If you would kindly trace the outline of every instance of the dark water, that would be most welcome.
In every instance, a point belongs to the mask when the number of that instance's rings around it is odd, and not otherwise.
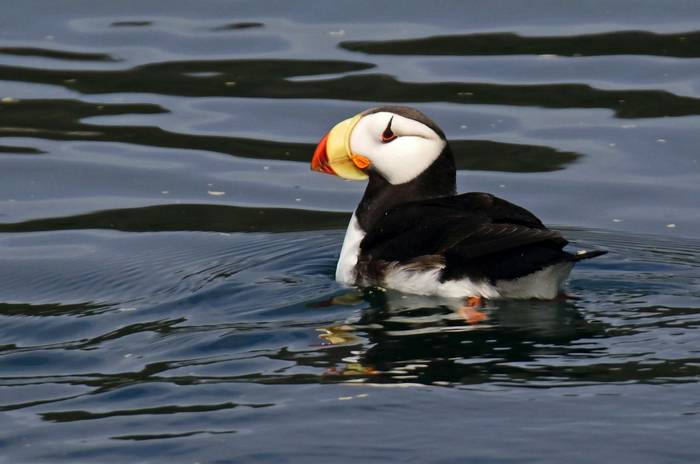
[[[0,19],[0,463],[249,462],[415,462],[458,463],[584,462],[693,463],[700,459],[700,154],[700,3],[688,1],[289,2],[45,1],[13,3]],[[318,139],[332,124],[367,107],[387,101],[416,106],[435,118],[451,139],[458,157],[460,191],[490,191],[530,208],[580,246],[607,248],[611,254],[576,267],[567,291],[576,299],[553,302],[487,302],[488,322],[467,326],[442,300],[343,288],[332,281],[343,230],[364,186],[309,172],[307,163]]]

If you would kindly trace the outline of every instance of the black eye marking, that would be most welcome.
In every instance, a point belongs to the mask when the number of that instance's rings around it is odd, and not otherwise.
[[[392,116],[389,121],[387,126],[381,135],[381,142],[383,143],[387,143],[392,141],[397,138],[397,136],[391,129],[391,125],[393,120],[393,116]]]

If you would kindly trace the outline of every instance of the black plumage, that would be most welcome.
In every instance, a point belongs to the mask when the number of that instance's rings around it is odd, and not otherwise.
[[[365,285],[382,285],[382,279],[388,267],[398,264],[406,269],[417,270],[441,267],[440,281],[465,278],[492,282],[516,279],[561,262],[591,258],[606,253],[601,251],[587,252],[575,255],[562,250],[568,243],[559,232],[546,228],[540,220],[526,209],[487,193],[467,193],[455,196],[456,184],[454,158],[447,143],[444,150],[432,165],[413,180],[404,184],[392,185],[377,173],[370,170],[368,187],[356,211],[358,222],[366,234],[361,243],[356,272],[359,282]],[[444,134],[431,120],[413,109],[392,106],[375,109],[371,112],[388,111],[417,120],[429,126],[444,140]]]
[[[521,277],[558,262],[576,260],[576,256],[562,250],[567,242],[559,232],[545,228],[541,221],[525,209],[487,193],[467,193],[457,196],[437,198],[400,204],[387,209],[368,231],[360,246],[359,270],[376,269],[372,280],[378,280],[382,262],[388,264],[394,262],[409,266],[422,262],[427,266],[439,263],[445,266],[440,280],[458,279],[465,277],[494,281]]]

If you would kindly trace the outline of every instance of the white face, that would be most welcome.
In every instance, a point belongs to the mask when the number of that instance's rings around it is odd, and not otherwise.
[[[373,168],[390,183],[395,185],[411,181],[419,175],[435,161],[445,147],[446,143],[440,136],[427,126],[417,121],[389,112],[379,112],[363,116],[353,129],[350,140],[350,147],[353,154],[361,155],[369,159]],[[396,138],[386,143],[382,141],[382,135],[392,117],[391,130]]]

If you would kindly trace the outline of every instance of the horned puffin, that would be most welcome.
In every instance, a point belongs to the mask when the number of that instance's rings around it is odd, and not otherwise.
[[[428,117],[416,109],[402,106],[382,106],[369,109],[335,125],[316,147],[311,163],[313,170],[352,180],[369,180],[366,190],[349,223],[337,264],[336,280],[347,285],[384,287],[407,293],[455,298],[466,298],[471,306],[479,305],[481,298],[552,299],[558,296],[562,285],[577,261],[604,255],[606,250],[583,251],[573,254],[562,250],[567,243],[559,232],[548,229],[532,212],[489,193],[472,192],[457,195],[455,161],[444,132]]]

